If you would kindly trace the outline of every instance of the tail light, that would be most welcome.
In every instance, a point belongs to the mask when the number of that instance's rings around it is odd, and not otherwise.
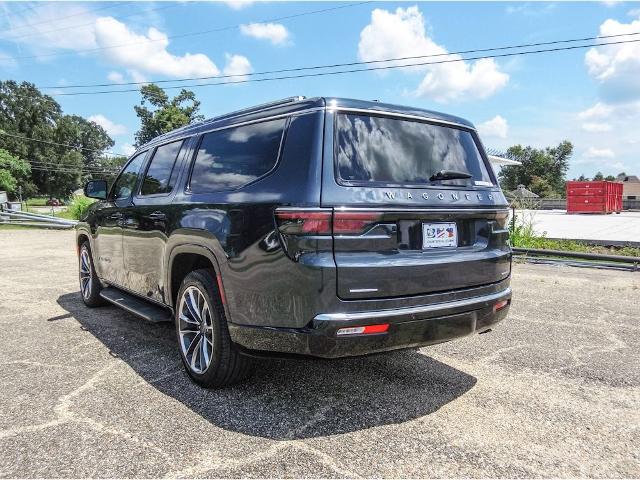
[[[301,209],[277,209],[275,213],[276,222],[281,233],[288,235],[331,235],[332,213],[331,209]]]
[[[378,212],[362,212],[336,211],[334,215],[333,224],[333,231],[335,235],[356,234],[360,234],[365,232],[369,226],[381,220],[382,214]]]
[[[348,327],[340,328],[335,334],[339,336],[347,335],[370,334],[377,334],[386,333],[388,330],[390,324],[377,324],[373,325],[362,326],[352,327]]]
[[[493,312],[495,313],[503,309],[508,306],[509,302],[508,300],[502,300],[493,305]]]

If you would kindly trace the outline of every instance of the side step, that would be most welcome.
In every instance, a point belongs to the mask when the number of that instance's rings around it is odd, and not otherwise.
[[[154,323],[167,322],[172,322],[173,318],[169,310],[153,304],[137,297],[112,287],[102,289],[100,296],[111,303],[147,320]]]

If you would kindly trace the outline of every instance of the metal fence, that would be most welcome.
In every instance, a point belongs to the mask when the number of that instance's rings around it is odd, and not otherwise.
[[[566,199],[553,199],[540,198],[536,199],[530,200],[534,207],[539,209],[546,210],[558,209],[562,210],[566,210]],[[623,199],[623,210],[640,210],[640,199],[633,200],[627,199]]]
[[[34,227],[62,229],[72,229],[77,223],[77,221],[68,219],[59,218],[47,215],[26,212],[5,208],[0,208],[0,225],[18,225]]]

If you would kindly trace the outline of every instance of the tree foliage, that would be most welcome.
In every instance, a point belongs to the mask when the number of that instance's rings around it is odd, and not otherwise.
[[[566,140],[555,147],[548,147],[544,149],[536,149],[529,146],[525,147],[518,145],[510,147],[506,152],[523,163],[519,166],[504,166],[499,173],[500,182],[504,190],[515,190],[520,183],[533,192],[543,197],[558,196],[565,196],[565,179],[573,149],[572,143]]]
[[[84,167],[98,167],[105,151],[114,145],[113,141],[102,127],[77,115],[64,115],[60,106],[53,98],[40,92],[33,84],[26,82],[19,83],[9,80],[0,82],[0,147],[17,157],[27,160],[32,166],[30,177],[37,190],[50,196],[65,197],[81,184],[86,176],[82,174]],[[29,190],[30,184],[22,184],[23,190]]]
[[[148,84],[141,88],[142,99],[140,105],[134,106],[135,111],[141,122],[140,130],[135,135],[135,146],[143,145],[157,136],[196,121],[203,120],[203,116],[199,114],[200,104],[192,91],[182,89],[178,95],[171,100],[163,89],[154,84]]]
[[[28,193],[29,188],[33,191],[34,187],[30,182],[31,169],[29,163],[13,155],[4,149],[0,149],[0,190],[6,191],[15,198],[18,193],[18,187],[21,186],[24,193]]]

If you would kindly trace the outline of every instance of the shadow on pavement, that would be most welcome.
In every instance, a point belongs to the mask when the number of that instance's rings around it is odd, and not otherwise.
[[[476,383],[476,378],[413,350],[407,350],[372,356],[327,361],[313,359],[257,360],[254,376],[243,384],[222,390],[206,390],[194,384],[183,370],[176,344],[173,324],[151,324],[115,307],[86,308],[77,292],[60,296],[57,301],[81,326],[104,344],[112,356],[119,357],[146,381],[165,394],[171,396],[216,426],[243,434],[280,440],[298,439],[340,434],[382,425],[401,423],[430,414],[469,391]]]

